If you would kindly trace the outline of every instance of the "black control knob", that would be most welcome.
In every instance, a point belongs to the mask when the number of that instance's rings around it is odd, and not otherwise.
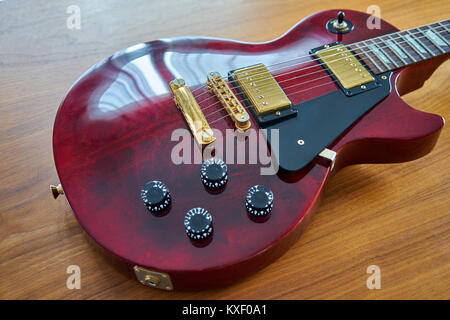
[[[248,190],[246,198],[246,207],[250,214],[256,217],[262,217],[267,215],[272,211],[273,205],[274,196],[271,190],[263,186],[259,185],[255,185]]]
[[[149,211],[155,213],[160,212],[167,208],[171,202],[171,198],[170,193],[165,184],[159,181],[151,181],[146,183],[141,192],[141,197]]]
[[[204,185],[209,188],[213,189],[217,189],[225,185],[228,180],[227,170],[227,166],[223,160],[216,158],[211,158],[204,161],[201,168],[201,178]]]
[[[207,210],[203,208],[197,207],[189,210],[185,216],[184,223],[186,232],[189,238],[196,240],[200,240],[205,239],[212,234],[213,230],[212,221],[212,216]]]

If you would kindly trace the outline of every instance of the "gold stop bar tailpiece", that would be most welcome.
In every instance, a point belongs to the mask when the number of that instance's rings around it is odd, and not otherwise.
[[[205,145],[209,144],[215,140],[214,134],[198,104],[189,88],[185,84],[185,82],[181,77],[173,80],[168,84],[174,96],[174,100],[177,106],[182,112],[187,122],[194,137],[199,145]]]

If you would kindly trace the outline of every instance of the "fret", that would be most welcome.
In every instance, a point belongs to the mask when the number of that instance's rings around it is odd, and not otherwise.
[[[398,37],[397,39],[393,38],[398,41],[397,42],[404,50],[406,52],[413,58],[415,62],[425,59],[425,55],[424,57],[420,52],[416,50],[412,44],[408,41],[406,32],[397,33]]]
[[[442,43],[442,39],[438,38],[439,39],[436,39],[436,35],[432,30],[428,29],[419,28],[418,30],[423,34],[422,41],[424,44],[428,46],[428,49],[432,50],[435,55],[438,56],[444,53],[445,53],[445,51],[437,42]]]
[[[450,31],[450,20],[448,20],[439,22],[438,23],[443,29],[445,29],[445,34],[442,35],[442,37],[445,37],[447,41],[449,41]],[[446,23],[447,22],[449,23]]]
[[[430,29],[425,30],[418,28],[429,42],[431,44],[436,48],[442,53],[445,53],[445,50],[441,47],[446,45],[444,41],[441,39]]]
[[[440,22],[436,23],[438,24],[448,32],[450,32],[448,28],[443,24]]]
[[[450,28],[449,30],[450,24],[450,20],[445,20],[447,21],[441,21],[436,24],[438,24],[448,32],[450,32]],[[447,22],[449,23],[446,23]]]
[[[394,65],[396,68],[400,67],[401,62],[395,58],[395,56],[381,38],[375,38],[371,40],[384,54]]]
[[[426,37],[420,29],[416,28],[415,30],[417,31],[415,37],[416,41],[420,43],[432,56],[438,56],[439,54],[439,50],[435,50],[435,48],[432,44]]]
[[[367,51],[365,54],[373,65],[381,72],[383,72],[387,71],[382,66],[380,61],[376,58],[372,56],[373,54],[373,52],[367,50],[367,46],[368,45],[364,44]],[[360,47],[359,45],[356,46]],[[361,50],[362,52],[362,49]]]
[[[438,31],[436,28],[431,25],[430,25],[426,27],[430,28],[425,32],[428,33],[429,33],[429,38],[430,36],[431,40],[435,41],[437,45],[438,45],[442,48],[443,47],[449,47],[450,44],[448,40],[442,35],[448,31],[444,30]],[[444,50],[444,52],[448,52],[446,51]]]
[[[372,56],[371,58],[370,52],[364,52],[360,46],[360,45],[356,43],[355,45],[357,50],[358,50],[367,57],[371,64],[377,68],[379,72],[384,73],[382,72],[386,72],[385,71],[376,61]],[[379,73],[373,70],[369,67],[373,73]],[[366,63],[367,66],[369,64],[365,62],[367,61],[363,61]]]
[[[445,21],[440,22],[440,24],[446,31],[446,36],[445,36],[447,40],[449,40],[448,37],[449,35],[450,37],[450,20],[446,20],[448,21],[443,22]],[[444,23],[446,22],[449,22],[448,24]]]
[[[351,44],[347,46],[360,60],[366,68],[374,74],[378,74],[397,69],[450,52],[450,19],[416,28],[392,33]]]
[[[368,44],[367,46],[369,49],[378,59],[386,68],[386,70],[391,70],[392,68],[390,65],[392,64],[390,60],[385,56],[383,52],[381,52],[375,44]],[[370,41],[372,42],[371,39]]]
[[[403,64],[403,65],[407,65],[409,63],[405,60],[409,58],[408,57],[400,48],[394,41],[390,35],[385,36],[389,39],[382,39],[389,47],[392,52],[400,59]]]
[[[413,34],[408,30],[405,31],[409,34],[406,37],[410,44],[411,43],[417,51],[419,53],[420,51],[421,57],[422,55],[425,60],[427,58],[425,54],[432,56],[435,56],[432,52],[427,49],[419,39],[415,38]]]
[[[407,41],[400,38],[401,40],[402,41],[397,43],[395,38],[393,36],[389,35],[387,36],[392,39],[392,40],[399,48],[409,59],[411,62],[409,63],[413,63],[417,62],[417,61],[412,54],[409,53],[407,47]]]
[[[448,46],[450,45],[450,41],[444,36],[449,33],[449,29],[439,23],[436,24],[440,24],[438,26],[434,27],[431,25],[430,26],[435,32],[440,39],[444,41],[446,46]],[[436,30],[436,28],[443,28],[443,30]]]
[[[446,26],[439,22],[440,23],[435,23],[439,25],[434,28],[442,28],[442,30],[438,30],[435,32],[438,32],[440,37],[447,43],[448,46],[450,43],[450,30]]]

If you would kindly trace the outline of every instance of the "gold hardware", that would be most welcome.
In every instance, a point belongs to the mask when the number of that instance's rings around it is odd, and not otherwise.
[[[386,80],[387,78],[387,77],[383,75],[382,77],[381,75],[381,79]]]
[[[291,107],[291,103],[286,95],[277,82],[268,70],[262,63],[254,66],[248,67],[234,71],[234,76],[237,81],[248,97],[255,108],[256,112],[261,115]],[[264,99],[258,97],[263,95]]]
[[[207,85],[211,92],[215,94],[226,110],[235,124],[238,129],[247,130],[251,125],[248,113],[236,97],[228,85],[220,75],[219,73],[215,72],[209,72],[207,79]],[[259,98],[263,97],[261,94]]]
[[[361,64],[344,45],[340,44],[329,49],[317,51],[316,54],[327,66],[337,78],[341,84],[346,90],[375,80],[373,77]],[[348,56],[349,61],[345,61],[348,59],[342,59],[337,53],[343,51],[342,55]],[[357,67],[353,69],[352,64],[355,64]]]
[[[182,112],[191,130],[191,131],[197,142],[201,145],[209,144],[215,140],[214,134],[198,104],[189,88],[185,85],[185,81],[180,78],[172,80],[169,84],[169,86],[174,96],[174,100],[177,106]]]
[[[135,266],[133,267],[137,280],[144,285],[161,289],[170,291],[174,289],[169,275],[165,273],[149,270],[139,266]]]
[[[346,22],[344,21],[341,22],[343,23],[339,23],[338,19],[335,19],[331,21],[332,24],[335,29],[341,31],[346,31],[348,30],[348,26]]]
[[[144,279],[145,285],[152,286],[156,287],[159,286],[160,282],[161,282],[160,278],[159,278],[155,276],[146,274]]]
[[[330,161],[331,165],[331,167],[330,171],[332,171],[334,168],[336,158],[336,154],[337,155],[335,151],[325,148],[320,154],[319,152],[319,156],[326,159]]]
[[[50,185],[50,190],[55,200],[59,195],[63,195],[64,193],[63,189],[61,184],[57,184],[59,185]]]

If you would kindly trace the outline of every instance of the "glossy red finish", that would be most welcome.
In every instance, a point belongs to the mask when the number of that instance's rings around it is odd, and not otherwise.
[[[226,285],[259,270],[284,253],[298,238],[307,225],[330,173],[328,164],[318,159],[299,174],[287,176],[261,176],[259,165],[243,165],[229,164],[229,183],[221,194],[211,194],[206,191],[200,179],[200,164],[175,165],[171,160],[171,150],[179,141],[171,141],[171,133],[178,128],[188,128],[183,117],[173,103],[167,84],[174,78],[183,77],[192,90],[205,83],[207,71],[217,71],[224,75],[230,70],[258,63],[270,65],[308,54],[309,49],[339,40],[336,34],[327,33],[325,23],[338,14],[336,9],[313,15],[302,21],[280,38],[270,42],[256,44],[209,38],[185,38],[158,40],[130,47],[95,65],[72,86],[60,107],[55,120],[53,142],[56,167],[68,201],[82,227],[104,250],[131,268],[135,265],[169,273],[176,290],[188,290]],[[355,163],[409,161],[432,150],[443,124],[441,117],[412,109],[403,102],[394,88],[390,95],[342,135],[331,148],[338,152],[336,169]],[[301,74],[303,85],[285,90],[292,101],[297,103],[337,89],[333,82],[295,95],[295,91],[330,82],[328,78],[316,79],[327,74],[317,66],[314,74],[306,75],[312,69],[281,75],[285,72],[298,70],[299,66],[290,62],[269,68],[285,88],[297,83],[300,79],[286,80]],[[214,229],[213,239],[204,247],[194,246],[184,232],[183,217],[188,210],[201,205],[213,214]],[[261,224],[249,219],[244,206],[244,198],[248,188],[257,184],[269,186],[275,194],[275,205],[269,219]],[[148,180],[162,180],[171,191],[173,202],[169,213],[161,217],[154,216],[146,210],[140,198],[140,189]],[[346,18],[354,22],[355,30],[340,37],[345,44],[396,31],[394,27],[383,21],[380,30],[365,29],[367,14],[346,10]],[[204,112],[210,123],[226,114],[217,103]],[[216,122],[211,126],[223,132],[233,126],[228,118]],[[204,109],[217,100],[213,98],[200,104]],[[391,80],[393,87],[401,72],[395,72]],[[316,66],[316,62],[310,61],[301,67]],[[199,88],[194,95],[205,91]],[[198,101],[210,96],[206,93]],[[258,127],[252,119],[253,129]]]

